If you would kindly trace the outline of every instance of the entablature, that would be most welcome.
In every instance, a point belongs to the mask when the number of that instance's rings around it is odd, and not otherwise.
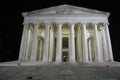
[[[108,18],[106,17],[96,16],[98,17],[92,16],[48,16],[50,17],[46,16],[40,16],[42,17],[39,16],[37,17],[25,17],[24,19],[24,23],[43,23],[41,22],[45,23],[43,22],[48,23],[54,22],[57,23],[81,23],[79,22],[84,23],[108,23]]]

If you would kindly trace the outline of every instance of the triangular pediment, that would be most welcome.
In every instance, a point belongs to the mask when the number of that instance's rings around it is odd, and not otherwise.
[[[69,5],[58,5],[60,6],[56,6],[48,8],[37,10],[28,12],[24,12],[23,15],[24,16],[33,16],[46,15],[109,15],[109,13],[108,12],[104,12],[96,10],[86,8],[80,7]]]

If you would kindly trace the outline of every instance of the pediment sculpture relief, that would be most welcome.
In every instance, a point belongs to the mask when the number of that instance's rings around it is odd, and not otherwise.
[[[72,14],[74,12],[70,9],[62,8],[64,9],[58,9],[60,10],[56,11],[56,14]]]

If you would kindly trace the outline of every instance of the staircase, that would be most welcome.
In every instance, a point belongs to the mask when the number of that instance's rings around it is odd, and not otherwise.
[[[59,64],[49,63],[45,65],[39,65],[23,66],[0,66],[0,80],[120,80],[120,67],[118,66],[100,65],[102,66],[98,65],[91,64],[79,63],[70,64],[68,63],[61,63]]]

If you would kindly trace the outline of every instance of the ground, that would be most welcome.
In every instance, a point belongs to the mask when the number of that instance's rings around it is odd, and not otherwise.
[[[11,62],[3,63],[0,64],[0,80],[120,80],[120,63],[116,62],[108,63],[109,62],[105,63],[52,63],[54,62],[48,63],[35,63],[30,62],[20,63],[16,61],[15,62]]]

